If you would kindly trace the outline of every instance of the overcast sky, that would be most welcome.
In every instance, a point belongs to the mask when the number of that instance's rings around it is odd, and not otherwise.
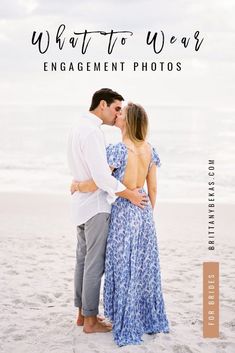
[[[107,86],[119,90],[126,98],[150,105],[174,105],[189,104],[211,105],[215,103],[222,108],[235,109],[232,94],[235,90],[235,54],[234,47],[235,39],[234,16],[235,4],[233,0],[200,0],[196,1],[184,0],[147,1],[105,0],[101,1],[73,0],[68,1],[56,0],[0,0],[0,45],[1,49],[0,64],[0,90],[1,104],[73,104],[86,105],[93,91],[101,87]],[[45,56],[40,55],[31,43],[32,32],[49,30],[52,38],[61,22],[66,25],[66,36],[72,35],[73,31],[96,30],[133,30],[134,35],[125,46],[118,46],[111,57],[105,52],[106,44],[101,38],[91,43],[87,55],[81,55],[79,47],[75,49],[67,48],[60,52],[54,44]],[[134,73],[130,70],[122,73],[101,73],[73,72],[44,73],[41,64],[45,60],[68,61],[104,60],[118,61],[182,61],[182,72],[144,72]],[[144,42],[148,29],[158,33],[162,29],[167,36],[192,35],[197,29],[205,39],[200,50],[195,52],[191,43],[186,50],[178,43],[172,46],[166,45],[161,57],[155,55]]]

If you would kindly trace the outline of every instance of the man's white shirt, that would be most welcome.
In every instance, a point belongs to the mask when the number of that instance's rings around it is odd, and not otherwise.
[[[110,213],[111,209],[111,204],[115,201],[116,197],[115,193],[120,192],[126,189],[126,187],[111,175],[111,171],[108,165],[106,155],[105,141],[103,133],[101,129],[102,120],[93,114],[91,113],[87,113],[79,119],[76,127],[71,130],[68,142],[68,159],[70,170],[74,180],[79,181],[83,181],[93,179],[99,189],[97,191],[88,193],[76,192],[72,195],[72,212],[73,220],[76,225],[82,224],[98,213],[105,212]]]

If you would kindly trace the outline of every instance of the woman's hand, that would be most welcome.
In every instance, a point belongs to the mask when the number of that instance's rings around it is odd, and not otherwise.
[[[79,189],[79,182],[75,181],[73,181],[70,187],[70,191],[72,196],[75,192],[81,191]]]

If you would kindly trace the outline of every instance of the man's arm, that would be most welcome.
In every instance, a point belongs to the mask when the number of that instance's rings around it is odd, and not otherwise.
[[[147,202],[147,196],[138,192],[138,189],[132,190],[126,189],[122,192],[118,193],[116,193],[117,196],[125,198],[129,200],[134,204],[138,206],[143,208]],[[83,193],[89,192],[93,192],[97,190],[98,188],[94,181],[92,180],[88,180],[86,181],[78,182],[74,181],[71,185],[70,190],[72,195],[75,192],[85,192]]]
[[[119,196],[127,199],[134,204],[142,208],[146,202],[147,196],[142,193],[140,193],[136,190],[129,190],[120,182],[116,178],[111,175],[111,172],[106,159],[106,151],[102,133],[101,131],[93,131],[88,137],[83,146],[83,151],[84,157],[90,171],[92,179],[97,187],[107,192],[109,196],[108,200],[110,203],[114,202],[117,196]]]
[[[82,152],[86,163],[88,167],[91,174],[91,178],[92,178],[97,187],[107,192],[111,197],[115,197],[115,193],[125,190],[125,186],[121,183],[115,178],[111,174],[111,172],[106,159],[106,152],[105,145],[102,133],[98,128],[89,134],[82,147]]]

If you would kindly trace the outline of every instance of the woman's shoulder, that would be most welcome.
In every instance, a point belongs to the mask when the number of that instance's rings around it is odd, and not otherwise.
[[[161,165],[161,163],[159,155],[157,148],[148,142],[148,144],[151,150],[151,161],[150,165],[151,163],[150,167],[153,164],[157,165],[159,168]]]

